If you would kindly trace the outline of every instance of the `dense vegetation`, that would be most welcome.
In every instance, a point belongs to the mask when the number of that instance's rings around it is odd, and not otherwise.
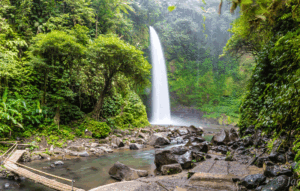
[[[134,8],[125,0],[63,0],[31,0],[27,1],[19,0],[14,1],[4,0],[0,2],[0,93],[1,97],[0,110],[0,137],[16,136],[27,137],[34,135],[48,135],[52,133],[53,139],[48,141],[57,141],[59,136],[72,139],[74,136],[69,137],[70,132],[79,136],[84,136],[84,130],[88,127],[96,139],[106,137],[112,128],[142,127],[149,124],[145,107],[139,97],[150,84],[149,78],[151,66],[148,62],[142,50],[148,47],[148,28],[145,23],[133,20],[134,17],[139,17],[140,11],[138,7]]]
[[[225,53],[230,53],[238,55],[249,53],[255,56],[256,62],[243,102],[240,109],[241,115],[239,122],[240,131],[243,133],[245,129],[251,125],[255,125],[256,129],[262,129],[264,133],[273,133],[273,141],[279,137],[284,139],[282,146],[292,141],[293,148],[297,153],[295,160],[299,163],[300,159],[299,124],[300,120],[299,105],[299,82],[300,77],[299,56],[300,55],[299,44],[300,31],[299,29],[300,19],[299,15],[300,11],[299,1],[293,0],[264,0],[256,1],[242,0],[237,2],[233,0],[231,11],[234,11],[238,4],[241,8],[241,16],[235,21],[231,30],[233,35],[224,49]],[[298,173],[300,169],[300,165],[298,165]],[[269,146],[272,146],[272,141]]]
[[[231,15],[225,6],[221,18],[217,13],[218,1],[203,2],[193,1],[189,3],[183,3],[179,1],[170,1],[138,0],[131,2],[124,0],[91,0],[59,1],[33,0],[25,1],[21,0],[13,1],[5,0],[0,2],[0,55],[1,59],[0,80],[0,94],[2,98],[0,106],[0,129],[2,137],[13,136],[29,137],[43,132],[46,134],[55,128],[59,131],[71,132],[79,136],[84,136],[84,129],[92,124],[105,129],[103,123],[111,129],[117,128],[141,127],[149,125],[145,107],[142,102],[149,98],[150,93],[144,89],[150,88],[149,41],[148,25],[153,25],[159,33],[165,50],[169,73],[169,84],[171,93],[172,108],[182,105],[197,108],[205,112],[207,117],[221,118],[220,122],[231,123],[238,118],[238,109],[251,66],[251,55],[246,55],[247,61],[234,59],[230,56],[218,57],[231,34],[227,31],[230,23],[238,14]],[[172,12],[168,8],[171,3],[176,3],[176,8]],[[94,137],[106,137],[94,130]]]

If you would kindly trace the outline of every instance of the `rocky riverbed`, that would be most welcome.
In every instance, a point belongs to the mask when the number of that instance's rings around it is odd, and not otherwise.
[[[154,157],[155,171],[147,169],[134,169],[117,161],[107,172],[113,178],[117,180],[123,180],[126,182],[115,183],[99,187],[92,190],[127,190],[172,190],[287,190],[293,184],[295,164],[293,162],[294,154],[290,147],[293,146],[286,144],[281,146],[281,139],[275,141],[272,151],[269,154],[266,149],[267,143],[270,139],[270,135],[262,135],[260,131],[250,126],[244,134],[245,138],[241,139],[237,131],[233,128],[222,129],[218,133],[210,132],[206,132],[201,128],[193,126],[187,127],[164,127],[157,126],[142,129],[118,131],[103,140],[79,139],[69,142],[67,147],[63,148],[49,148],[48,153],[42,150],[38,151],[27,151],[21,159],[24,162],[50,158],[52,163],[42,168],[46,169],[55,169],[64,164],[66,160],[80,157],[97,156],[97,157],[120,150],[140,150],[155,149]],[[2,170],[3,177],[8,177],[12,179],[21,179],[18,176],[4,170]],[[163,148],[171,143],[180,144],[180,146],[175,146],[168,149]],[[203,135],[214,134],[211,140],[203,138]]]

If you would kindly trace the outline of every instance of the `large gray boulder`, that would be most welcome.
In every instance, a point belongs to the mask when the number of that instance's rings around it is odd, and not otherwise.
[[[202,135],[204,131],[202,127],[196,127],[193,125],[192,125],[187,128],[187,129],[190,134]]]
[[[229,133],[227,130],[222,129],[220,132],[213,136],[212,141],[213,144],[216,145],[225,145],[230,142]]]
[[[149,145],[154,146],[154,145],[158,145],[163,146],[161,145],[166,145],[170,144],[170,141],[165,137],[167,136],[163,136],[166,134],[160,133],[155,133],[150,137],[149,141]]]
[[[141,177],[145,177],[148,176],[148,172],[145,170],[137,170],[129,167],[119,162],[117,162],[110,168],[109,173],[109,175],[113,178],[121,181],[124,180],[128,181],[137,179]]]
[[[188,147],[182,146],[177,146],[179,147],[174,147],[168,150],[157,150],[155,154],[155,160],[154,162],[158,171],[161,171],[161,167],[164,165],[174,164],[179,163],[183,169],[188,169],[192,167],[192,162],[193,158],[192,151],[189,151]]]

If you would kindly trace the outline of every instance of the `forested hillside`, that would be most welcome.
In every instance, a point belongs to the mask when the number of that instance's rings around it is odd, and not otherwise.
[[[142,50],[148,48],[148,27],[145,22],[133,18],[140,18],[142,14],[138,7],[133,6],[125,0],[63,0],[31,0],[27,1],[21,0],[12,1],[4,0],[0,2],[0,93],[1,97],[0,110],[0,137],[15,136],[28,137],[34,134],[41,133],[66,136],[75,136],[67,132],[76,132],[77,136],[84,135],[84,130],[91,124],[90,130],[104,133],[96,137],[105,137],[114,128],[142,127],[149,124],[145,108],[139,96],[150,83],[149,79],[151,67],[147,60],[146,56]]]
[[[97,124],[93,131],[105,131],[103,137],[115,128],[141,127],[149,125],[145,107],[141,100],[149,100],[151,84],[149,49],[149,25],[154,26],[158,32],[163,44],[167,61],[172,108],[180,106],[186,106],[195,108],[205,112],[206,116],[221,119],[220,123],[227,124],[237,120],[241,96],[245,91],[245,84],[251,68],[251,58],[241,61],[229,56],[218,58],[231,34],[227,31],[230,24],[239,14],[230,14],[227,7],[223,7],[222,16],[217,14],[218,1],[203,2],[195,1],[186,2],[172,1],[138,0],[134,1],[120,0],[79,0],[71,1],[21,0],[13,1],[5,0],[0,2],[0,21],[1,27],[0,34],[0,55],[1,59],[0,82],[0,94],[2,98],[0,107],[1,127],[1,136],[30,136],[39,132],[47,133],[57,128],[57,134],[75,132],[77,136],[83,136],[87,124],[93,123]],[[173,4],[177,6],[172,12],[167,8]]]

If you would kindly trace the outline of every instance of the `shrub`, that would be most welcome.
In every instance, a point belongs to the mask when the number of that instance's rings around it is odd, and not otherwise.
[[[108,136],[108,135],[111,131],[110,127],[104,122],[99,122],[91,118],[85,118],[85,120],[81,124],[79,128],[79,130],[82,130],[87,129],[93,133],[93,137],[98,138],[104,138]],[[78,130],[77,132],[79,132]]]

